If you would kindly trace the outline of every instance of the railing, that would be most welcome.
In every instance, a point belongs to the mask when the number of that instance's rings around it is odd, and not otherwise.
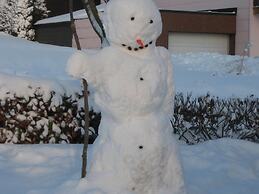
[[[259,7],[259,0],[254,0],[254,7]]]

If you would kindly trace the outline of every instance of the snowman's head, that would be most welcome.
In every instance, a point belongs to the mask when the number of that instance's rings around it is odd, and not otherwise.
[[[106,7],[105,13],[103,17],[103,21],[107,37],[110,43],[113,44],[119,45],[133,51],[137,51],[153,45],[158,37],[162,31],[162,23],[160,13],[153,0],[110,0]]]

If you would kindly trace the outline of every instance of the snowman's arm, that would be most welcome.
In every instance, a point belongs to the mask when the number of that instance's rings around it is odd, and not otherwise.
[[[77,51],[69,58],[66,70],[68,74],[78,79],[83,78],[85,78],[90,84],[95,85],[97,84],[98,64],[97,65],[94,59],[93,61],[93,57],[92,54],[89,54],[82,51]]]
[[[167,67],[167,86],[168,90],[163,106],[164,111],[167,113],[170,118],[170,121],[173,117],[174,111],[174,100],[175,90],[173,78],[173,65],[171,60],[171,56],[169,52],[166,48],[162,47],[159,47],[161,57],[162,57],[165,62],[165,63]]]

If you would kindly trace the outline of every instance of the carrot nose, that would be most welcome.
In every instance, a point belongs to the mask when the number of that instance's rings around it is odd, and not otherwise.
[[[141,39],[137,39],[136,41],[138,45],[141,45],[139,46],[144,47],[144,43]]]

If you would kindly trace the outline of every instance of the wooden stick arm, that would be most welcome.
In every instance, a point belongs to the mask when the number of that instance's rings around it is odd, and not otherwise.
[[[86,79],[82,79],[83,81],[84,97],[84,101],[85,119],[85,126],[84,143],[82,157],[82,165],[81,178],[85,178],[87,173],[87,155],[89,139],[89,114],[88,95],[88,85]],[[81,50],[81,46],[79,40],[76,29],[73,16],[73,0],[69,0],[69,8],[70,14],[71,26],[72,32],[76,42],[77,48],[79,50]]]

